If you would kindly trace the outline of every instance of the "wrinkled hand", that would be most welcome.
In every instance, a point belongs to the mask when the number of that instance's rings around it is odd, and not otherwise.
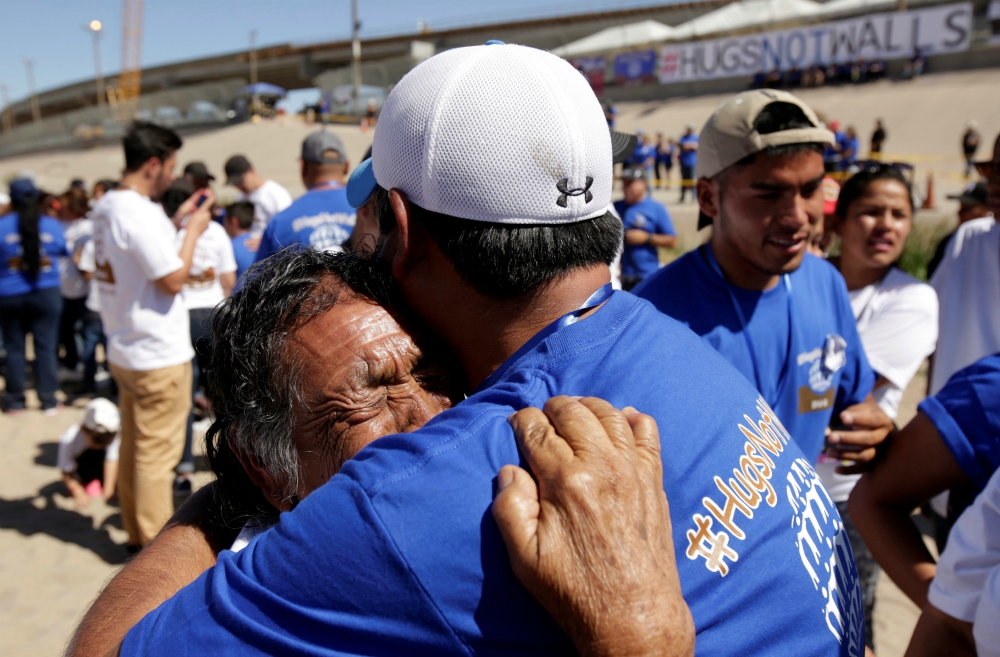
[[[693,655],[695,633],[691,615],[682,597],[675,563],[668,504],[663,489],[658,429],[652,418],[629,408],[624,413],[596,398],[573,399],[563,396],[548,400],[543,411],[531,407],[514,414],[510,419],[520,449],[538,482],[522,468],[510,464],[499,471],[500,491],[493,504],[493,513],[507,547],[514,574],[572,638],[580,655]]]
[[[837,472],[843,474],[854,474],[866,471],[877,454],[878,448],[882,445],[893,429],[893,423],[877,404],[871,394],[862,403],[851,406],[840,413],[841,422],[852,429],[848,431],[831,430],[827,428],[827,441],[829,445],[825,452],[827,456],[835,459],[856,462],[851,465],[837,467]]]

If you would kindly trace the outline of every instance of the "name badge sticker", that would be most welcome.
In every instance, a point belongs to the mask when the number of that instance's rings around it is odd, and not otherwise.
[[[809,385],[799,387],[798,398],[798,413],[800,414],[826,410],[833,407],[835,396],[835,390],[831,387],[822,394],[818,394],[811,389]]]

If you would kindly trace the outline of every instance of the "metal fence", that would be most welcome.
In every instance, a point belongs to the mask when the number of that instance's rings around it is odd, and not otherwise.
[[[246,96],[242,89],[248,83],[242,77],[228,80],[159,91],[139,97],[134,118],[153,122],[176,130],[189,130],[223,125],[240,118],[233,109],[238,100]],[[35,122],[19,125],[0,135],[0,158],[34,151],[83,147],[122,138],[128,123],[116,115],[116,108],[111,105],[76,110]]]

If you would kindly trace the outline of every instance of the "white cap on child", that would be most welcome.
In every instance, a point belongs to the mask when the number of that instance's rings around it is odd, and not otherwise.
[[[98,433],[115,433],[119,431],[120,427],[120,414],[118,409],[115,404],[104,398],[95,398],[85,406],[85,414],[83,424],[86,429]]]

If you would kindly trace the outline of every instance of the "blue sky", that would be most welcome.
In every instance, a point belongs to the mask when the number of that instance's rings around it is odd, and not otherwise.
[[[258,31],[258,45],[317,42],[345,37],[350,32],[350,0],[145,0],[142,63],[146,66],[246,49],[250,30]],[[122,0],[25,0],[4,2],[0,38],[0,83],[6,84],[12,102],[27,96],[28,91],[23,56],[33,59],[37,89],[43,90],[94,76],[91,36],[82,26],[97,18],[105,26],[100,50],[105,73],[120,69]],[[362,36],[414,32],[418,20],[428,21],[433,28],[587,12],[602,9],[670,4],[670,0],[503,0],[501,12],[495,0],[359,0],[359,14],[363,23]]]

